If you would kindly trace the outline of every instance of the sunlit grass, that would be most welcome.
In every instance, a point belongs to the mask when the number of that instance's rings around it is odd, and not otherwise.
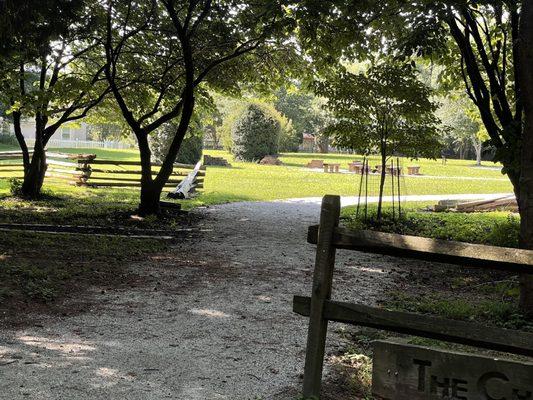
[[[353,174],[328,174],[315,170],[310,170],[304,167],[311,159],[322,159],[326,161],[340,163],[343,169],[348,162],[362,157],[355,155],[293,153],[280,156],[284,166],[265,166],[254,163],[235,162],[229,153],[222,151],[206,150],[206,154],[225,157],[233,167],[208,167],[202,194],[195,199],[182,202],[186,208],[207,204],[217,204],[238,201],[262,201],[306,197],[319,197],[329,193],[345,196],[355,196],[359,193],[360,176]],[[483,193],[512,193],[511,183],[498,170],[473,167],[474,161],[450,160],[444,166],[440,160],[419,160],[414,163],[421,166],[421,172],[435,177],[402,177],[402,195],[411,195]],[[135,189],[95,189],[73,186],[57,180],[47,179],[44,190],[60,197],[72,199],[78,216],[87,211],[110,208],[121,210],[135,208],[138,203],[139,191]],[[122,150],[106,149],[51,149],[52,151],[76,153],[96,153],[99,159],[138,160],[137,149]],[[0,180],[0,196],[9,195],[9,185],[8,178],[17,174],[4,174]],[[379,177],[375,175],[369,179],[369,195],[377,195]],[[12,204],[5,200],[1,202],[3,208],[35,206],[25,202],[16,202]],[[391,186],[389,180],[385,187],[385,194],[390,194]],[[459,176],[485,179],[462,179],[455,176]],[[483,163],[487,167],[495,167],[494,163]],[[404,160],[403,165],[412,165],[410,161]]]

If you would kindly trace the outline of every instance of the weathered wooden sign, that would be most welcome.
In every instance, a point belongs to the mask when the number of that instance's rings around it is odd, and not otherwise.
[[[456,352],[438,350],[429,348],[382,341],[377,341],[374,345],[373,370],[373,394],[379,398],[390,400],[435,400],[439,399],[476,400],[533,400],[533,363],[517,362],[497,359]]]

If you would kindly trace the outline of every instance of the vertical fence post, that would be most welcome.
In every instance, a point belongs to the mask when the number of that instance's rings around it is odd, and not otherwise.
[[[338,226],[340,211],[340,197],[327,195],[323,200],[321,210],[319,230],[312,291],[310,315],[303,385],[303,394],[304,398],[314,397],[319,398],[321,385],[327,328],[328,322],[324,317],[324,304],[331,296],[332,281],[335,258],[335,249],[332,245],[334,230]]]

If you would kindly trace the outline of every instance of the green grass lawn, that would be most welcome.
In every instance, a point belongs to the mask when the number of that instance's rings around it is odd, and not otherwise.
[[[354,155],[320,154],[309,154],[301,153],[281,155],[280,159],[285,164],[281,166],[264,166],[252,163],[233,162],[231,155],[223,151],[207,150],[206,154],[223,157],[229,160],[233,168],[209,167],[206,180],[204,195],[196,200],[209,205],[228,201],[247,200],[268,200],[322,196],[326,194],[336,194],[346,196],[354,196],[359,192],[360,176],[353,174],[326,174],[304,168],[311,159],[320,159],[341,164],[341,168],[347,168],[347,163],[360,157]],[[484,163],[484,168],[476,168],[473,161],[451,160],[444,166],[440,160],[420,160],[412,163],[421,166],[421,172],[436,177],[406,177],[402,179],[402,193],[406,195],[480,193],[501,193],[512,192],[512,188],[507,178],[495,169],[496,165],[492,163]],[[378,175],[371,177],[369,183],[369,195],[378,195]],[[385,188],[386,194],[390,192],[390,183]],[[455,176],[461,176],[474,179],[460,179]],[[403,165],[413,164],[404,160]]]
[[[281,155],[283,166],[269,166],[234,161],[228,152],[209,150],[205,154],[226,157],[233,167],[208,167],[202,194],[195,199],[182,202],[186,208],[237,201],[254,201],[309,197],[318,197],[328,194],[355,196],[359,192],[360,176],[353,174],[327,174],[304,167],[311,159],[322,159],[326,161],[340,163],[343,169],[349,161],[362,158],[354,155],[292,153]],[[6,197],[0,203],[5,212],[1,220],[20,220],[22,215],[17,211],[32,209],[26,218],[33,221],[70,221],[74,223],[106,223],[110,214],[119,215],[133,210],[138,202],[139,191],[134,189],[95,189],[71,186],[57,180],[47,179],[44,189],[49,196],[41,201],[32,203],[7,197],[10,192],[9,177],[15,174],[5,174],[0,180],[0,196]],[[513,191],[509,182],[491,163],[484,163],[484,168],[475,168],[472,161],[449,160],[445,166],[438,160],[421,160],[410,162],[403,160],[404,165],[416,164],[421,166],[421,172],[434,177],[406,177],[402,179],[402,195],[481,193],[507,193]],[[99,159],[139,160],[137,149],[120,150],[108,149],[54,149],[49,150],[56,152],[81,153],[96,153]],[[379,178],[376,174],[369,179],[369,195],[377,195]],[[390,183],[385,186],[385,194],[390,193]],[[456,176],[476,179],[461,179]]]

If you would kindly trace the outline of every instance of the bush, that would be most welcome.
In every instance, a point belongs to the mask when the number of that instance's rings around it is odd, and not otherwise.
[[[183,140],[182,144],[178,153],[177,160],[175,160],[179,163],[190,164],[196,164],[202,158],[203,150],[203,138],[199,135],[190,135]]]
[[[184,139],[179,150],[177,157],[176,162],[187,164],[195,164],[201,159],[203,150],[203,139],[199,131],[190,129],[190,131]],[[176,130],[176,126],[173,124],[167,124],[151,138],[152,154],[154,161],[158,162],[162,162],[166,156],[170,145],[174,137]]]
[[[13,135],[4,133],[0,133],[0,143],[3,144],[7,145],[18,146],[18,143],[16,137]]]
[[[278,145],[281,129],[281,125],[276,115],[268,108],[256,103],[252,103],[247,106],[241,115],[235,122],[232,129],[232,152],[236,159],[246,161],[256,161],[261,159],[267,155],[272,155],[278,153]]]
[[[20,196],[22,192],[22,186],[23,182],[19,179],[15,178],[10,178],[9,181],[10,193],[15,196]]]

